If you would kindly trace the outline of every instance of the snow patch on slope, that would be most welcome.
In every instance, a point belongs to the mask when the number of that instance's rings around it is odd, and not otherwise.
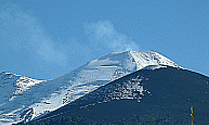
[[[114,100],[135,100],[139,102],[141,102],[141,101],[145,95],[145,94],[151,96],[153,96],[152,95],[151,91],[150,91],[143,86],[145,84],[141,81],[145,81],[149,80],[149,78],[142,75],[136,75],[138,76],[134,77],[128,79],[115,81],[110,83],[105,86],[101,87],[98,89],[88,94],[87,94],[81,98],[71,103],[72,109],[74,105],[75,107],[79,106],[81,108],[79,109],[85,108],[89,107],[87,106],[95,105],[98,103],[103,103],[110,102]]]
[[[153,71],[157,69],[166,68],[167,68],[167,66],[159,65],[150,65],[148,66],[147,66],[141,69],[142,70],[153,70]]]

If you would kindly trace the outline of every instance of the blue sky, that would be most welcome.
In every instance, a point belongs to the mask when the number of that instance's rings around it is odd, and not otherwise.
[[[0,71],[6,71],[34,78],[43,79],[55,78],[65,74],[86,63],[87,62],[113,52],[118,51],[116,52],[131,50],[143,52],[154,50],[164,55],[183,67],[191,69],[207,75],[209,74],[209,1],[205,0],[177,0],[173,1],[161,0],[149,0],[151,1],[140,0],[136,1],[128,0],[83,1],[73,0],[49,0],[1,0],[0,5]]]

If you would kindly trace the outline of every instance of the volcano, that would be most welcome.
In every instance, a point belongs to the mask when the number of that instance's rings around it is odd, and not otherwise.
[[[26,124],[53,124],[51,123],[60,124],[71,123],[75,122],[79,124],[149,124],[153,124],[173,125],[171,124],[184,125],[191,124],[190,108],[194,106],[194,124],[203,125],[209,124],[209,106],[208,108],[209,100],[209,77],[187,70],[181,68],[162,65],[163,66],[149,66],[104,85],[67,105],[44,116]]]

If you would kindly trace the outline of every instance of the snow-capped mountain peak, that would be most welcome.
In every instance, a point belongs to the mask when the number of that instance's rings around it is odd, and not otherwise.
[[[0,79],[1,77],[0,84],[0,89],[2,89],[1,93],[3,90],[3,93],[6,88],[7,91],[11,91],[9,92],[10,94],[10,98],[8,100],[10,101],[18,95],[21,95],[23,91],[25,91],[34,85],[39,84],[41,82],[43,82],[43,80],[38,80],[34,79],[19,75],[13,74],[7,72],[4,72],[0,73]],[[6,94],[8,94],[7,92]]]
[[[169,59],[158,53],[152,50],[153,51],[144,52],[146,53],[140,52],[130,51],[130,53],[134,59],[136,63],[137,67],[137,70],[139,70],[149,65],[166,65],[174,67],[181,67]]]
[[[65,78],[71,76],[72,74],[76,74],[75,79],[76,77],[77,83],[75,84],[81,84],[87,80],[87,82],[90,82],[95,79],[100,80],[100,79],[104,81],[105,80],[111,81],[117,78],[121,77],[130,73],[141,69],[147,66],[152,65],[166,65],[174,67],[181,67],[175,63],[167,58],[158,53],[154,51],[149,51],[144,53],[142,52],[128,51],[126,52],[113,52],[103,57],[89,62],[85,65],[64,76]]]
[[[18,102],[14,102],[14,100],[19,100],[21,101],[21,98],[25,97],[24,92],[28,91],[31,87],[44,81],[42,80],[38,80],[34,79],[19,75],[13,74],[7,72],[4,72],[0,73],[0,89],[1,93],[0,100],[0,124],[10,124],[14,122],[14,119],[16,119],[17,115],[21,113],[24,107],[25,102]],[[28,101],[30,101],[29,99]]]
[[[1,74],[0,85],[5,87],[0,88],[4,95],[0,99],[0,124],[10,124],[15,122],[31,120],[42,115],[47,113],[45,112],[53,111],[85,95],[99,87],[103,86],[112,81],[119,78],[148,66],[153,65],[166,65],[174,67],[181,67],[162,55],[154,51],[142,52],[129,51],[125,52],[114,52],[107,55],[98,59],[91,61],[67,74],[56,79],[43,81],[31,79],[26,77],[15,75]],[[4,84],[9,83],[6,88]],[[16,87],[10,87],[14,85]]]

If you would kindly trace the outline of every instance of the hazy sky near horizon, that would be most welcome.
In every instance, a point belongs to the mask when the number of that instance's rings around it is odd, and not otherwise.
[[[43,79],[55,78],[63,75],[85,64],[89,61],[99,58],[112,52],[120,52],[130,50],[144,52],[154,50],[164,55],[181,66],[197,71],[204,74],[209,75],[209,1],[205,0],[177,0],[173,1],[161,0],[157,1],[155,0],[145,1],[139,0],[135,1],[121,0],[90,1],[64,0],[29,0],[1,0],[0,3],[0,71],[6,71],[34,78]]]

